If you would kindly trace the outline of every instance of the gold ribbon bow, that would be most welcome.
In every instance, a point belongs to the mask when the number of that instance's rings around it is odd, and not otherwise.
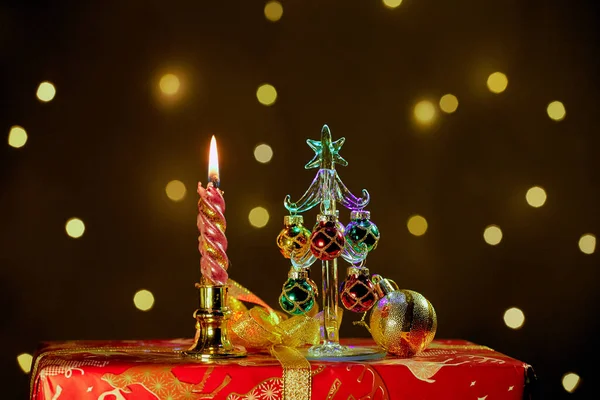
[[[320,340],[320,324],[318,319],[304,315],[297,316],[287,319],[282,315],[277,313],[256,296],[236,282],[229,280],[232,302],[229,306],[235,311],[229,322],[230,339],[235,343],[253,349],[268,350],[279,362],[283,368],[283,398],[287,400],[292,399],[310,399],[311,393],[311,371],[310,364],[296,347],[311,344],[318,344]],[[260,305],[248,310],[238,300],[248,301]]]

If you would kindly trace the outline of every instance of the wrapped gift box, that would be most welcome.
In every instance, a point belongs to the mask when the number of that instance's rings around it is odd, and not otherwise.
[[[252,353],[246,358],[223,360],[207,363],[181,356],[180,352],[192,344],[187,340],[156,340],[151,341],[81,341],[44,343],[35,356],[31,380],[31,398],[35,400],[116,400],[147,399],[176,400],[181,399],[274,400],[283,398],[282,366],[268,354]],[[483,346],[460,340],[436,340],[424,352],[413,358],[403,359],[389,356],[377,361],[353,363],[312,362],[312,399],[475,399],[518,399],[529,398],[529,382],[533,376],[531,368],[526,364]],[[345,344],[374,344],[368,340],[347,340]]]

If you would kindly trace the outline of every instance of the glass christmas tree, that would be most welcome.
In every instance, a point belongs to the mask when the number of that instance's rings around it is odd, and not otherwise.
[[[323,337],[321,344],[311,347],[307,355],[308,359],[353,360],[381,357],[386,353],[381,348],[344,346],[339,343],[339,324],[342,316],[338,311],[339,284],[338,279],[338,257],[342,258],[352,265],[348,269],[348,278],[344,283],[344,305],[352,311],[361,312],[371,307],[374,298],[364,263],[368,252],[375,248],[379,239],[379,231],[371,221],[369,212],[364,210],[370,200],[369,192],[362,190],[362,197],[354,196],[344,184],[334,168],[336,164],[346,166],[347,162],[339,153],[346,138],[333,141],[329,127],[325,124],[321,131],[321,140],[307,140],[307,144],[316,152],[314,158],[306,164],[305,169],[319,168],[310,186],[298,201],[293,202],[288,194],[283,203],[290,214],[284,221],[285,226],[277,241],[283,255],[291,260],[292,266],[280,298],[281,308],[292,314],[308,313],[313,306],[316,287],[308,275],[309,267],[319,259],[322,265]],[[319,210],[316,224],[311,232],[302,225],[303,219],[301,214],[318,206]],[[351,211],[352,220],[346,229],[339,221],[338,204]]]

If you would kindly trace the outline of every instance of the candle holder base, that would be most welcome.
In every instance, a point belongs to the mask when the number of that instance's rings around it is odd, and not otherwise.
[[[193,358],[204,361],[208,361],[216,359],[231,358],[242,358],[247,356],[246,350],[238,346],[234,346],[234,349],[230,350],[221,349],[211,352],[207,352],[205,348],[196,349],[192,349],[182,352],[187,357]]]
[[[237,358],[246,356],[246,352],[244,348],[240,346],[234,346],[229,340],[227,336],[227,321],[231,315],[231,311],[227,305],[227,297],[228,287],[202,284],[197,285],[199,291],[200,307],[193,313],[196,320],[196,333],[193,345],[188,350],[183,352],[184,357],[185,356],[207,361],[214,359],[229,358]]]
[[[307,354],[305,355],[308,360],[317,360],[335,362],[361,361],[368,360],[376,360],[384,357],[387,353],[384,349],[378,346],[345,346],[335,342],[325,342],[319,345],[316,345],[308,349]]]

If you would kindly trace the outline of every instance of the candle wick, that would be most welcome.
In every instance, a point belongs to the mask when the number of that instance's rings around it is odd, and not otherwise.
[[[213,187],[218,188],[219,188],[220,184],[220,181],[216,175],[214,175],[209,177],[209,181],[212,183]]]

